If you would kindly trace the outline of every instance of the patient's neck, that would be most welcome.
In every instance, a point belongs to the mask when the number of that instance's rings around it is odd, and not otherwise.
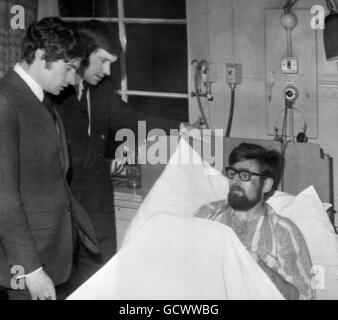
[[[254,206],[254,207],[246,211],[234,210],[234,215],[236,215],[239,219],[240,221],[247,222],[254,221],[252,220],[259,219],[265,212],[265,202],[263,201]]]

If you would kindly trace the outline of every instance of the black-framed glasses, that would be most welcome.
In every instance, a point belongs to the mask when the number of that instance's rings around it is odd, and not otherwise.
[[[229,179],[234,179],[237,173],[239,176],[240,180],[245,182],[250,180],[253,175],[265,178],[267,178],[265,175],[249,171],[250,170],[238,170],[234,168],[230,167],[225,167],[225,171],[226,175]]]

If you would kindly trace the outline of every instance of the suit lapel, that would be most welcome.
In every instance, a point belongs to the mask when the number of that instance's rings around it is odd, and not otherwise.
[[[13,97],[18,103],[19,108],[23,109],[36,123],[45,129],[55,143],[61,148],[62,148],[60,137],[55,126],[55,124],[51,116],[46,107],[42,104],[29,87],[15,71],[11,70],[6,74],[4,79],[15,91]]]
[[[109,108],[105,107],[107,103],[111,103],[111,101],[107,101],[102,95],[102,90],[100,90],[100,85],[96,86],[89,85],[89,92],[91,104],[90,112],[91,136],[89,137],[88,146],[85,159],[83,164],[84,170],[88,170],[93,164],[97,160],[98,152],[98,139],[102,139],[101,135],[106,135],[107,128],[108,128],[107,124],[110,119]]]
[[[69,159],[68,148],[65,131],[63,126],[61,118],[56,110],[55,109],[55,114],[58,127],[60,132],[59,141],[61,141],[61,155],[60,153],[62,168],[63,166],[65,174],[66,176],[69,166]]]
[[[94,111],[93,107],[94,107],[93,103],[91,102],[95,101],[96,103],[96,101],[93,96],[93,92],[94,92],[93,88],[90,84],[89,86],[89,90],[90,108],[90,112],[89,119],[91,127],[91,134],[88,141],[88,146],[85,158],[83,164],[83,169],[86,170],[90,167],[90,161],[92,156],[94,144],[94,139],[93,139],[95,132],[95,120],[94,118],[96,113]],[[94,106],[96,107],[98,106],[96,105]]]

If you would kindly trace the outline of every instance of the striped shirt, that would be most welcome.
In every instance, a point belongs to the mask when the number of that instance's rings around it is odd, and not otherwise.
[[[294,285],[298,290],[301,299],[314,299],[315,293],[311,286],[311,280],[312,276],[311,271],[312,265],[309,253],[304,237],[298,228],[290,219],[276,214],[272,208],[267,203],[265,207],[265,213],[258,219],[246,223],[240,222],[237,216],[233,214],[234,210],[228,205],[225,200],[219,200],[205,205],[198,209],[194,216],[220,222],[230,226],[234,231],[244,246],[249,250],[256,253],[265,264],[276,272],[288,282]]]

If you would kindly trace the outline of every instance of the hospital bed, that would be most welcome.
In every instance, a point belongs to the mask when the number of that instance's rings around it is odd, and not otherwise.
[[[281,295],[262,271],[252,260],[230,228],[221,224],[193,217],[194,213],[203,204],[224,198],[228,190],[227,179],[200,157],[201,149],[191,147],[196,145],[196,141],[185,136],[175,150],[168,150],[169,164],[152,166],[152,170],[158,172],[159,176],[143,202],[128,230],[121,250],[99,271],[71,295],[68,299],[282,299]],[[332,214],[328,216],[327,211],[333,201],[332,178],[332,160],[322,152],[319,145],[289,143],[285,150],[285,173],[279,190],[269,201],[278,214],[285,215],[294,221],[302,232],[308,245],[314,268],[313,283],[318,299],[338,299],[338,238],[330,221]],[[281,151],[280,142],[250,139],[224,138],[222,142],[225,161],[233,148],[242,142],[250,142]],[[195,161],[199,156],[202,161],[189,164],[179,162],[183,154],[189,154],[193,152]],[[211,146],[217,145],[210,140]]]

